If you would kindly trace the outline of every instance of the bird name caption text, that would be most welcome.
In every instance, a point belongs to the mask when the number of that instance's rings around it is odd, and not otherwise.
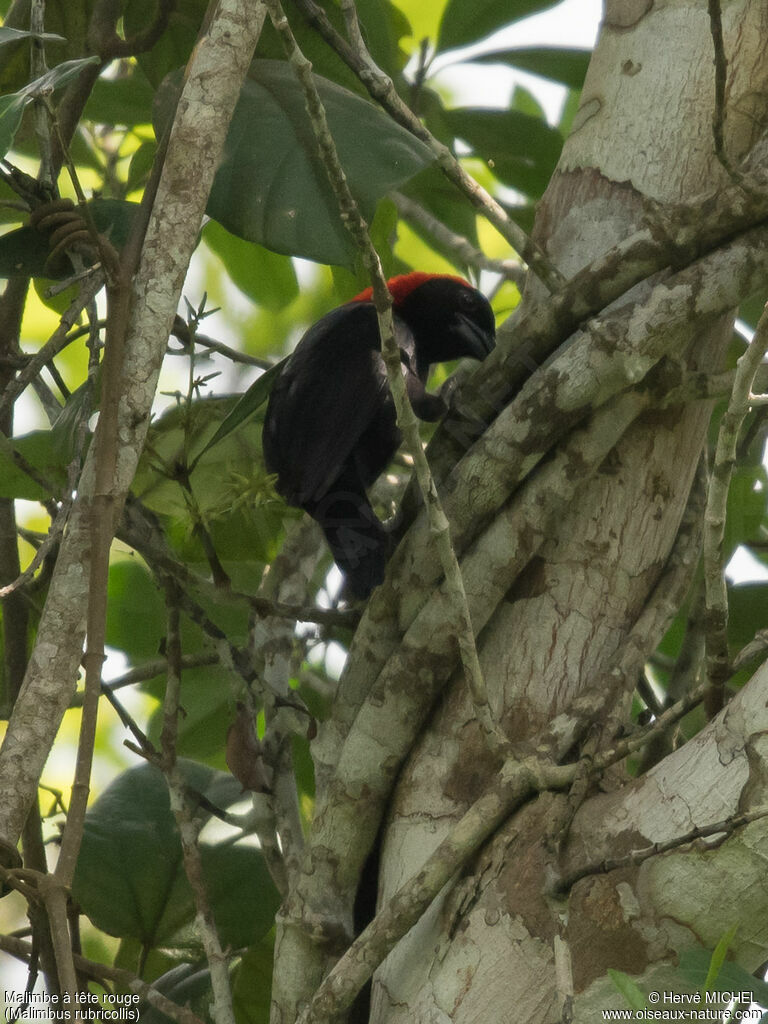
[[[32,993],[4,990],[5,1014],[6,1021],[15,1021],[21,1024],[25,1021],[42,1021],[71,1022],[78,1018],[84,1021],[104,1021],[115,1022],[138,1021],[140,1014],[138,1006],[140,996],[133,993],[102,993],[98,995],[88,992],[79,992],[79,1008],[74,1006],[69,994]]]

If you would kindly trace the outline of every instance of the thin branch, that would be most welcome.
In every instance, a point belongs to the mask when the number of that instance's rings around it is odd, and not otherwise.
[[[181,664],[180,614],[175,585],[171,584],[166,589],[168,612],[168,628],[167,637],[168,667],[161,736],[161,765],[168,786],[171,808],[179,831],[185,872],[191,888],[196,909],[195,922],[200,935],[209,969],[213,994],[213,1016],[217,1024],[235,1024],[235,1020],[227,957],[220,942],[205,880],[200,850],[198,844],[199,826],[187,802],[186,787],[176,764],[176,749],[180,706]]]
[[[224,356],[232,362],[255,367],[266,370],[275,365],[273,361],[253,356],[231,348],[225,344],[207,336],[196,333],[194,338],[195,344]],[[177,355],[189,355],[190,331],[189,326],[178,314],[175,319],[171,334],[179,340],[184,347],[184,351],[170,350],[170,354]]]
[[[118,691],[125,687],[150,680],[167,672],[168,662],[166,658],[158,658],[138,666],[103,685],[103,691],[104,695]],[[183,655],[180,666],[184,669],[209,666],[219,664],[219,656],[214,652],[210,651],[191,655]],[[75,707],[82,706],[83,693],[77,693],[70,706]]]
[[[478,271],[487,270],[513,282],[522,291],[526,277],[525,269],[519,261],[510,259],[500,260],[491,259],[464,237],[453,232],[422,206],[401,193],[395,192],[391,196],[400,215],[425,230],[438,244],[453,254],[457,263],[466,265]]]
[[[510,244],[551,292],[563,283],[564,277],[550,262],[543,252],[507,214],[501,205],[467,173],[448,148],[432,135],[399,96],[391,79],[378,68],[365,47],[352,45],[337,32],[324,10],[313,0],[297,0],[297,5],[306,19],[359,78],[369,93],[390,115],[399,124],[428,146],[443,171]]]
[[[583,878],[600,874],[607,874],[615,870],[639,865],[652,858],[688,845],[700,839],[718,835],[722,836],[721,842],[733,835],[738,830],[753,822],[760,820],[768,816],[768,808],[762,807],[749,812],[742,813],[712,824],[694,827],[687,832],[663,842],[659,842],[638,850],[634,850],[622,857],[604,859],[603,861],[579,867],[557,881],[552,895],[562,895],[570,891],[573,886]]]
[[[100,274],[85,283],[62,317],[58,327],[47,343],[29,359],[16,377],[9,381],[0,398],[0,416],[4,409],[10,408],[24,390],[50,361],[72,342],[82,335],[82,330],[72,331],[80,315],[90,302],[103,287],[103,278]]]
[[[768,306],[759,319],[752,341],[738,361],[730,401],[721,421],[717,440],[704,522],[704,565],[706,644],[706,662],[710,688],[707,700],[707,711],[710,717],[723,707],[725,683],[730,671],[727,631],[728,617],[727,587],[724,574],[724,554],[723,550],[728,493],[733,470],[736,463],[739,432],[749,411],[753,382],[768,348]]]

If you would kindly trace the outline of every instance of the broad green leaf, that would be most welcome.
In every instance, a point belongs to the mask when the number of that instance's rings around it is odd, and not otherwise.
[[[52,431],[35,431],[25,435],[10,439],[0,433],[0,498],[18,498],[39,501],[58,496],[65,483],[68,454],[61,450]],[[34,480],[14,458],[14,452],[18,452],[37,472],[41,478],[50,483],[51,492]]]
[[[52,268],[46,265],[49,249],[45,236],[31,227],[23,227],[3,235],[0,247],[0,278],[20,275],[36,277],[65,277],[67,273],[62,262],[61,267]],[[105,235],[116,248],[120,249],[127,240],[138,204],[116,199],[95,199],[86,203],[98,231]]]
[[[726,562],[739,545],[759,541],[761,537],[761,529],[766,519],[766,504],[768,497],[768,477],[763,465],[740,467],[733,473],[729,488],[724,539],[724,555]]]
[[[157,88],[167,74],[185,65],[195,45],[202,22],[208,6],[208,0],[175,0],[165,32],[148,52],[138,55],[137,62],[151,84]],[[157,0],[126,0],[123,17],[126,35],[130,36],[147,28],[154,20],[157,9]]]
[[[154,91],[146,78],[135,65],[131,65],[127,74],[115,79],[100,78],[95,84],[84,109],[84,117],[94,122],[112,125],[124,125],[132,127],[137,124],[150,124]]]
[[[541,196],[557,163],[564,142],[560,133],[540,119],[512,110],[497,110],[478,108],[459,108],[445,112],[446,119],[456,137],[465,141],[476,155],[488,162],[493,172],[502,182],[536,198]]]
[[[53,91],[79,75],[83,68],[99,61],[98,57],[94,56],[61,63],[21,89],[14,93],[0,97],[0,157],[4,156],[12,146],[15,135],[20,125],[25,107],[37,96]]]
[[[760,292],[741,303],[739,310],[739,317],[746,322],[748,326],[754,329],[765,308],[767,295],[763,292]]]
[[[223,944],[233,948],[242,948],[262,939],[272,928],[280,900],[260,852],[250,845],[202,845],[201,850],[203,868],[219,934]]]
[[[465,0],[449,0],[441,21],[437,47],[440,52],[476,42],[507,25],[533,14],[555,6],[559,0],[475,0],[471,4]]]
[[[65,42],[66,41],[62,36],[52,33],[39,33],[7,27],[0,26],[0,46],[23,39],[35,38],[45,43]]]
[[[204,227],[203,238],[209,247],[222,261],[230,277],[240,290],[256,303],[271,310],[281,310],[298,296],[298,283],[293,265],[290,257],[276,254],[258,245],[245,241],[228,231],[217,222],[212,220]]]
[[[233,987],[233,1002],[238,1024],[269,1024],[271,998],[274,945],[269,936],[257,945],[246,951],[235,971]]]
[[[52,65],[64,60],[79,58],[88,51],[86,38],[95,0],[45,0],[45,51],[48,64]],[[26,38],[19,38],[15,43],[10,41],[0,49],[0,94],[8,94],[21,88],[30,81],[30,47]],[[25,32],[29,29],[29,2],[16,1],[4,19],[3,30],[15,29]]]
[[[129,193],[144,186],[148,179],[152,168],[157,150],[157,143],[153,140],[147,140],[138,147],[131,158],[126,184],[126,188]]]
[[[196,467],[205,454],[230,435],[257,411],[267,399],[276,379],[279,375],[287,361],[287,356],[261,375],[257,379],[244,393],[226,416],[210,439],[194,458],[192,462],[192,468]]]
[[[478,244],[476,213],[455,185],[436,167],[429,167],[415,177],[403,187],[402,192],[433,216],[439,222],[458,235],[467,238],[474,246]],[[455,264],[456,256],[454,251],[436,242],[429,230],[418,223],[407,221],[415,232],[444,257]],[[458,268],[465,272],[466,268],[462,266]]]
[[[622,995],[629,1006],[634,1010],[640,1011],[644,1009],[646,1005],[646,999],[644,994],[635,981],[624,972],[612,969],[608,969],[608,974],[617,991]]]
[[[183,670],[181,698],[185,713],[179,722],[177,749],[179,756],[186,757],[223,771],[227,768],[224,753],[227,730],[232,720],[232,705],[229,683],[230,678],[228,670],[216,665]],[[152,742],[159,746],[163,721],[163,713],[161,705],[151,716],[147,731]],[[161,698],[165,688],[165,678],[160,684],[143,688]]]
[[[290,67],[282,61],[258,60],[253,63],[232,120],[223,160],[215,178],[207,212],[234,234],[278,252],[332,264],[353,265],[356,249],[340,218],[337,203],[327,179],[304,103],[303,93]],[[316,77],[316,82],[348,181],[366,219],[371,220],[378,198],[401,184],[434,159],[428,149],[373,105],[329,81]],[[161,109],[156,112],[156,129],[159,133],[170,112],[170,90],[166,89]]]
[[[723,934],[717,944],[711,958],[704,986],[704,992],[711,991],[715,984],[725,963],[728,951],[738,930],[738,923],[736,923]]]
[[[73,886],[74,897],[94,923],[109,934],[136,938],[147,948],[169,942],[190,928],[195,914],[193,898],[183,870],[180,841],[171,809],[166,781],[156,767],[142,764],[121,774],[98,799],[86,816],[81,852]],[[214,914],[224,945],[243,946],[258,940],[270,930],[279,899],[258,849],[241,845],[201,846],[204,873]],[[224,809],[241,799],[241,786],[230,776],[182,759],[177,764],[188,786],[206,796],[215,805]]]
[[[133,558],[112,562],[109,572],[109,590],[107,624],[107,644],[124,652],[131,663],[135,664],[158,656],[165,631],[165,606],[156,584],[142,563]]]
[[[591,50],[575,48],[537,47],[523,47],[491,51],[470,58],[471,63],[494,64],[504,64],[563,84],[574,89],[581,89],[592,53]]]
[[[755,1000],[763,1007],[768,1006],[768,983],[755,977],[737,963],[725,961],[721,966],[716,979],[712,985],[712,990],[728,992],[751,991]],[[712,952],[702,948],[693,948],[681,952],[679,956],[679,970],[688,985],[701,990],[705,986],[712,962]]]
[[[768,627],[768,582],[750,582],[739,585],[729,585],[728,590],[729,617],[728,626],[729,645],[735,653],[751,641],[757,632]]]
[[[386,0],[359,0],[356,5],[362,31],[376,64],[393,77],[397,77],[408,58],[399,48],[400,37],[408,35],[410,28],[404,15]],[[285,0],[283,6],[301,50],[311,62],[315,73],[360,95],[367,95],[365,88],[357,77],[309,23],[293,0]],[[285,60],[284,47],[268,18],[262,30],[256,52],[256,58]],[[344,17],[338,4],[323,4],[324,11],[334,28],[342,35],[346,35]]]

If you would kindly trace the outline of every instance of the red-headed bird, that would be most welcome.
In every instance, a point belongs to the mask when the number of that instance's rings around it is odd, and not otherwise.
[[[263,448],[268,471],[277,474],[277,489],[289,504],[305,509],[322,527],[335,561],[344,574],[352,597],[365,598],[383,579],[390,546],[389,535],[373,511],[366,491],[390,462],[401,441],[380,344],[377,318],[370,287],[351,301],[325,315],[305,333],[271,391],[263,431]],[[463,278],[414,272],[390,279],[388,286],[393,299],[394,328],[409,398],[417,417],[432,422],[446,411],[442,399],[425,391],[431,365],[465,356],[482,360],[495,346],[495,320],[488,300]]]

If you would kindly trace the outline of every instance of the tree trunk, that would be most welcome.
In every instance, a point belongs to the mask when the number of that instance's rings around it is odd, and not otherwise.
[[[555,1022],[572,1003],[575,1021],[599,1020],[598,1010],[623,1004],[605,974],[610,967],[640,975],[643,987],[675,988],[660,979],[681,948],[697,942],[714,945],[725,927],[743,920],[734,948],[747,967],[757,967],[749,932],[765,931],[765,894],[747,906],[743,890],[758,887],[766,829],[758,822],[714,850],[678,852],[576,882],[567,904],[546,899],[545,882],[553,867],[547,826],[562,813],[563,797],[548,795],[525,807],[495,836],[389,957],[375,977],[372,1022],[407,1021]],[[578,694],[609,672],[652,593],[677,534],[706,435],[710,406],[692,404],[644,414],[628,428],[594,475],[582,483],[568,513],[506,595],[480,636],[481,658],[495,714],[515,741],[533,736]],[[666,209],[705,198],[730,181],[712,146],[715,87],[713,45],[706,2],[642,2],[610,1],[571,135],[537,216],[536,239],[567,277],[647,222],[663,231]],[[662,841],[760,802],[757,733],[767,725],[759,678],[696,740],[636,781],[612,777],[622,788],[586,800],[572,825],[559,869],[612,857]],[[381,880],[384,899],[414,873],[475,798],[496,766],[485,749],[463,679],[457,675],[406,765],[391,804],[385,838]],[[768,10],[763,3],[743,0],[723,5],[724,44],[728,65],[724,145],[731,164],[739,164],[766,122]],[[731,334],[732,315],[699,317],[695,300],[664,342],[666,353],[686,366],[716,370]],[[662,276],[636,289],[617,306],[649,296]],[[543,290],[535,282],[523,301],[542,300]],[[725,882],[737,862],[740,884]],[[612,740],[607,725],[596,746]],[[701,886],[702,864],[707,864],[707,886]],[[604,353],[596,340],[595,361]],[[674,309],[674,291],[664,297]]]

